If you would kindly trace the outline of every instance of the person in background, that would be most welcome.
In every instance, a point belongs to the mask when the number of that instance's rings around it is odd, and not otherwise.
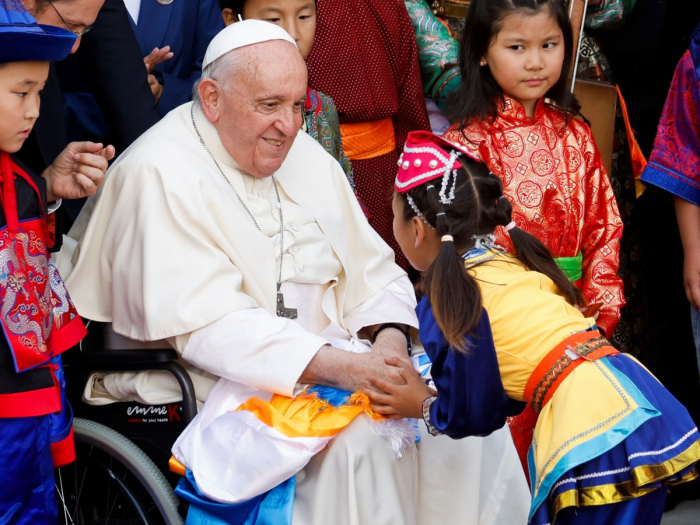
[[[438,18],[434,14],[426,0],[404,0],[416,34],[418,54],[425,96],[433,100],[440,110],[444,112],[448,111],[448,99],[450,95],[458,91],[461,80],[459,65],[459,42],[451,34],[447,26]]]
[[[224,26],[215,0],[160,2],[156,0],[126,0],[120,8],[119,19],[120,25],[116,27],[117,17],[113,17],[114,26],[110,28],[112,32],[123,31],[129,26],[133,29],[125,38],[135,36],[143,59],[141,73],[134,73],[136,79],[124,76],[123,83],[147,81],[152,94],[150,103],[160,117],[191,99],[193,85],[200,76],[203,56],[209,42]],[[70,139],[84,137],[94,141],[112,141],[117,133],[113,126],[114,120],[105,110],[102,104],[98,105],[99,96],[87,81],[89,77],[82,64],[68,64],[59,65],[62,70],[61,81],[70,87],[64,91],[64,111]],[[128,19],[128,25],[123,22],[124,18]]]
[[[73,89],[73,84],[84,74],[114,130],[114,141],[105,141],[104,144],[115,144],[117,151],[122,151],[137,137],[157,121],[159,117],[153,105],[153,99],[144,74],[143,60],[133,33],[130,29],[126,9],[122,0],[90,0],[74,1],[22,0],[23,5],[40,23],[66,29],[78,36],[70,57],[50,66],[49,78],[42,94],[42,114],[16,157],[35,173],[41,173],[54,161],[70,142],[64,117],[63,95]],[[61,233],[66,233],[84,201],[78,199],[65,202],[51,218],[56,217],[56,249],[61,241]],[[70,140],[83,142],[97,137],[75,134]],[[62,68],[70,63],[76,68],[62,72]]]
[[[209,42],[224,26],[220,16],[216,0],[204,0],[169,2],[154,0],[125,0],[131,23],[143,54],[148,76],[148,81],[153,92],[158,112],[162,117],[176,107],[192,99],[192,86],[200,77],[203,57]]]
[[[700,266],[700,25],[693,34],[689,48],[678,63],[664,108],[650,160],[641,178],[644,183],[656,186],[672,194],[684,252],[684,267],[683,278],[687,298],[690,304],[692,329],[700,368]]]
[[[389,196],[399,155],[409,130],[430,130],[421,78],[414,31],[403,0],[359,0],[352,2],[341,0],[321,0],[318,5],[318,24],[314,46],[307,60],[309,71],[309,86],[332,97],[338,109],[344,152],[351,159],[358,194],[369,210],[371,225],[395,251],[398,264],[407,270],[408,263],[401,253],[392,234],[392,214]]]
[[[48,79],[50,61],[63,59],[76,46],[77,36],[66,29],[37,24],[18,0],[2,0],[0,5],[0,224],[0,302],[3,306],[0,318],[3,334],[0,340],[0,522],[37,525],[58,523],[58,512],[54,489],[53,467],[68,464],[75,459],[72,430],[72,417],[63,394],[64,381],[60,354],[84,338],[86,331],[48,254],[47,216],[56,206],[47,207],[48,202],[94,194],[103,181],[107,163],[114,153],[113,148],[101,149],[100,145],[83,144],[63,154],[40,176],[23,169],[13,157],[29,135],[39,115],[42,91]],[[100,149],[98,156],[83,152]]]

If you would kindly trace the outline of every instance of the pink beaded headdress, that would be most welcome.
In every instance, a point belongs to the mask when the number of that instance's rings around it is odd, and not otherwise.
[[[457,159],[461,155],[472,156],[454,144],[432,133],[425,131],[415,131],[409,133],[402,153],[398,162],[399,169],[395,182],[395,190],[400,193],[405,193],[418,186],[438,178],[442,179],[439,196],[442,204],[449,205],[453,202],[457,174],[457,170],[463,166]]]

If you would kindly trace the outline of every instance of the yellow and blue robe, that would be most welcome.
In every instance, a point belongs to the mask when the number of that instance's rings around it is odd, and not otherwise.
[[[625,354],[615,354],[590,361],[585,359],[564,379],[541,409],[529,455],[532,496],[530,523],[540,525],[555,523],[601,523],[612,518],[619,524],[655,523],[660,520],[667,486],[697,478],[696,464],[700,458],[700,434],[684,407],[634,358]],[[561,296],[551,279],[524,267],[514,256],[495,249],[473,250],[465,255],[465,268],[477,280],[482,293],[483,305],[489,316],[499,372],[488,372],[481,361],[491,358],[487,352],[467,352],[465,365],[482,371],[473,377],[467,388],[461,380],[449,382],[438,394],[451,399],[462,399],[466,388],[474,392],[481,386],[484,393],[501,384],[508,398],[525,402],[525,387],[538,364],[558,345],[573,334],[595,329],[595,324]],[[442,344],[443,352],[448,351],[426,298],[417,307],[422,341],[427,349]],[[444,427],[443,432],[455,437],[471,435],[470,424],[482,433],[488,429],[474,421],[456,431]],[[495,427],[502,421],[496,414],[487,414]],[[440,380],[440,369],[433,369],[432,374],[437,386]],[[493,402],[493,394],[481,396],[484,403]],[[505,414],[509,405],[493,404],[495,411],[499,405]],[[484,418],[484,414],[474,410],[471,417]]]

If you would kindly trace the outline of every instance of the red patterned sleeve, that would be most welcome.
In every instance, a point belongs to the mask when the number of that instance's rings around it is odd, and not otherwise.
[[[687,51],[677,66],[660,121],[652,153],[648,164],[640,178],[643,182],[657,186],[700,207],[700,83],[690,51]]]
[[[597,324],[610,338],[620,319],[620,310],[625,305],[623,282],[617,274],[619,267],[620,245],[623,228],[622,222],[609,179],[590,131],[585,125],[581,124],[582,143],[581,148],[586,166],[585,177],[577,190],[583,192],[582,199],[584,203],[582,235],[583,273],[581,285],[586,301],[591,305],[601,303]]]

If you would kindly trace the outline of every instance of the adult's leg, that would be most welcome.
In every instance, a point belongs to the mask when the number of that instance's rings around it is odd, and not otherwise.
[[[396,525],[416,525],[416,508],[418,481],[418,463],[416,450],[407,450],[400,459],[395,458],[390,446],[381,438],[374,434],[366,417],[360,416],[337,436],[324,451],[317,454],[297,476],[296,494],[293,521],[293,525]]]
[[[643,496],[622,502],[597,506],[569,507],[562,510],[553,525],[660,525],[668,490],[665,486]]]
[[[530,504],[530,492],[509,430],[507,426],[483,438],[476,437],[454,440],[446,436],[430,436],[421,421],[421,440],[418,446],[420,471],[418,525],[426,525],[436,523],[448,525],[513,525],[526,523]]]

